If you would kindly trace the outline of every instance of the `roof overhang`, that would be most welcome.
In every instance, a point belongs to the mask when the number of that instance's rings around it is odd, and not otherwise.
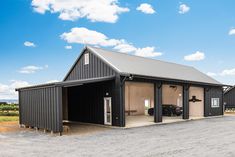
[[[29,90],[44,88],[55,87],[70,87],[79,86],[85,84],[100,82],[112,80],[116,77],[114,76],[109,76],[105,77],[94,78],[78,80],[68,81],[56,82],[54,83],[44,84],[32,86],[20,88],[17,88],[16,91]]]
[[[116,77],[114,76],[106,76],[108,77],[103,77],[88,79],[79,80],[69,81],[59,82],[61,83],[57,84],[57,86],[66,87],[71,87],[85,84],[92,83],[107,81],[112,80]]]
[[[139,75],[126,73],[122,73],[119,75],[124,76],[132,76],[134,78],[146,79],[153,80],[161,81],[166,82],[172,82],[181,83],[192,84],[197,85],[212,86],[216,86],[221,87],[225,86],[229,86],[231,85],[219,84],[215,84],[203,82],[198,82],[187,80],[182,80],[171,78],[163,78],[151,76]]]

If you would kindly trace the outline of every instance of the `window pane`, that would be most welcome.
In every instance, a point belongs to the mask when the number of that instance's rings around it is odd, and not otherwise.
[[[89,53],[86,53],[84,57],[85,61],[84,60],[85,64],[84,62],[85,66],[87,64],[89,64]]]
[[[106,99],[106,112],[109,113],[110,113],[111,109],[110,108],[110,100],[108,99]]]
[[[111,115],[109,114],[107,114],[107,122],[110,123],[111,121],[110,122],[111,118]]]
[[[211,107],[216,108],[214,107],[219,107],[219,98],[212,98],[211,101]]]

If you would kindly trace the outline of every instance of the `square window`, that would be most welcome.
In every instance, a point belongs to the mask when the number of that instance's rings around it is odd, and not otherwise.
[[[85,65],[89,64],[89,53],[86,53],[84,56],[84,61],[85,59],[84,63]]]
[[[219,98],[212,98],[211,101],[211,106],[212,108],[216,108],[220,106],[219,102]]]

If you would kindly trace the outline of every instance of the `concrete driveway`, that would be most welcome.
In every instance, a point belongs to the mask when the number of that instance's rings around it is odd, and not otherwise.
[[[158,157],[179,157],[177,156],[186,157],[222,157],[235,157],[235,116],[225,116],[221,118],[206,119],[173,124],[149,126],[147,127],[127,129],[110,129],[91,134],[82,135],[74,134],[76,135],[53,136],[40,132],[36,133],[35,131],[25,131],[5,133],[0,133],[0,157],[11,157],[24,156],[28,157],[35,156],[51,156],[62,157],[67,156],[71,157],[88,156],[103,156],[130,156],[137,157],[135,156]]]

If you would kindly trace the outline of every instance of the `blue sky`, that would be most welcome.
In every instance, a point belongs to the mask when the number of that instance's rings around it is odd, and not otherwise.
[[[13,89],[18,87],[48,82],[55,80],[61,81],[79,54],[82,48],[84,43],[109,49],[113,49],[127,53],[193,66],[203,72],[213,77],[224,84],[235,84],[235,20],[235,0],[220,1],[202,0],[138,0],[134,1],[130,0],[90,0],[89,3],[84,0],[46,0],[6,0],[1,3],[0,32],[0,56],[1,60],[0,65],[0,71],[2,75],[0,78],[0,99],[5,98],[16,98],[16,94]]]

